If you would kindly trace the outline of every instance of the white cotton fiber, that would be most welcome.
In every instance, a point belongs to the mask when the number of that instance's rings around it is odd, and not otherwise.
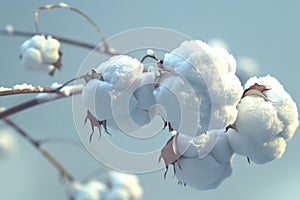
[[[176,141],[176,147],[177,153],[182,154],[175,164],[176,176],[179,181],[197,189],[201,190],[205,190],[217,188],[222,181],[231,175],[232,169],[231,161],[233,156],[233,152],[227,138],[226,134],[224,134],[224,129],[218,130],[212,130],[198,136],[193,139],[189,140],[187,136],[182,135],[178,134]],[[190,143],[190,147],[183,153],[183,147],[186,148],[186,143]]]
[[[131,174],[127,174],[114,171],[110,171],[108,179],[108,184],[111,188],[111,193],[114,193],[110,195],[109,195],[111,200],[116,199],[111,197],[113,196],[117,196],[124,197],[119,199],[124,200],[139,200],[141,199],[143,194],[143,190],[140,185],[137,176]]]
[[[79,186],[75,191],[74,200],[105,200],[104,196],[106,195],[107,189],[105,185],[100,182],[96,181],[91,181],[89,182]]]
[[[21,61],[24,66],[28,69],[41,70],[47,70],[48,65],[43,63],[42,57],[41,56],[41,52],[38,50],[34,48],[28,48],[22,55],[22,59]]]
[[[117,55],[119,56],[114,56],[112,57],[107,61],[103,63],[97,68],[97,72],[101,72],[103,77],[104,81],[113,84],[116,90],[122,90],[131,86],[141,75],[144,68],[143,64],[141,63],[136,59],[128,56],[122,55]]]
[[[259,78],[255,77],[249,79],[245,85],[245,89],[246,89],[255,84],[264,85],[271,87],[271,89],[263,92],[268,98],[268,100],[258,95],[253,95],[245,96],[238,105],[238,116],[235,125],[237,130],[229,130],[228,135],[231,146],[236,153],[249,157],[254,162],[258,164],[263,164],[273,160],[282,156],[286,147],[286,140],[291,139],[298,125],[298,114],[296,105],[288,93],[284,89],[282,85],[274,78],[269,76]]]
[[[242,94],[242,87],[239,80],[235,75],[236,67],[236,62],[233,56],[231,55],[224,49],[216,47],[212,47],[201,41],[198,40],[194,41],[186,41],[182,43],[180,47],[165,55],[163,65],[168,68],[171,68],[186,78],[193,88],[199,101],[200,115],[198,135],[210,129],[217,129],[222,128],[228,124],[234,122],[236,117],[232,112],[235,108]],[[211,121],[211,116],[213,117]]]
[[[106,194],[104,200],[129,200],[133,199],[131,198],[128,190],[124,188],[120,187],[121,188],[113,188],[110,192]]]
[[[115,130],[126,131],[135,131],[140,126],[150,123],[149,109],[155,104],[155,101],[153,93],[154,87],[154,76],[153,72],[147,72],[143,73],[143,64],[137,60],[128,56],[115,56],[100,65],[96,70],[102,78],[90,80],[83,89],[83,96],[82,94],[83,101],[87,109],[100,121],[106,120],[108,128],[111,128]]]
[[[44,35],[34,35],[34,36],[22,43],[20,50],[21,50],[21,63],[28,69],[33,70],[48,71],[52,71],[56,68],[56,64],[59,60],[61,55],[60,52],[60,44],[58,40],[53,38],[50,36],[45,37]]]
[[[197,131],[198,123],[199,119],[198,100],[193,90],[183,78],[178,75],[168,74],[163,76],[159,82],[159,87],[153,92],[154,94],[156,103],[162,106],[165,110],[158,110],[157,114],[163,117],[167,121],[171,122],[172,128],[183,134],[190,135]]]

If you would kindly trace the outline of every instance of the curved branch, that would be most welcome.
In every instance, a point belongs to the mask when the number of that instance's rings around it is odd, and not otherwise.
[[[58,40],[63,43],[79,47],[91,50],[95,50],[101,53],[107,54],[113,56],[113,55],[117,55],[117,53],[112,51],[111,49],[103,49],[93,44],[87,43],[80,41],[75,40],[63,37],[57,35],[53,35],[48,33],[42,33],[40,34],[46,35],[50,35],[54,38]],[[18,30],[10,31],[4,30],[0,30],[0,35],[11,36],[27,37],[25,38],[31,37],[37,34],[38,33],[25,31]]]
[[[60,4],[47,5],[39,7],[36,11],[35,14],[34,18],[36,30],[38,33],[38,19],[40,11],[45,10],[50,10],[60,8],[66,9],[74,12],[78,14],[84,18],[94,27],[101,39],[103,44],[104,48],[105,51],[109,51],[109,48],[105,38],[103,34],[100,29],[94,21],[84,13],[81,11],[64,3],[60,3]]]
[[[59,172],[71,182],[77,182],[75,178],[71,175],[71,173],[66,170],[47,150],[43,149],[38,141],[34,139],[24,130],[15,123],[7,118],[4,118],[3,121],[14,129],[25,139],[39,152],[56,168]]]

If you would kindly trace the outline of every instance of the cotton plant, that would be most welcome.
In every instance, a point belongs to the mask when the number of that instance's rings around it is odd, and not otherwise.
[[[198,40],[184,41],[180,46],[164,56],[163,60],[158,59],[150,49],[140,63],[133,57],[122,55],[113,57],[99,66],[86,81],[88,82],[83,89],[83,101],[90,115],[90,122],[98,122],[98,126],[104,125],[105,130],[112,129],[127,132],[119,126],[130,119],[134,121],[140,120],[139,126],[148,125],[152,105],[161,104],[165,109],[155,109],[154,114],[162,118],[164,128],[168,126],[173,135],[162,149],[161,156],[165,163],[167,170],[172,163],[178,182],[201,190],[216,189],[232,172],[232,161],[235,153],[246,156],[255,163],[265,163],[280,157],[284,153],[286,141],[292,137],[298,125],[298,117],[297,108],[294,102],[278,81],[270,76],[263,78],[250,78],[243,89],[239,79],[236,75],[236,59],[226,50],[219,47],[211,47],[206,43]],[[152,66],[147,68],[142,63],[145,57],[150,57],[157,61],[157,67]],[[186,110],[189,115],[182,115]],[[261,106],[260,110],[253,106]],[[293,112],[287,112],[290,108]]]
[[[24,66],[27,69],[37,71],[45,71],[49,73],[49,74],[53,76],[55,71],[55,69],[61,69],[62,64],[61,61],[61,57],[62,53],[60,50],[60,41],[54,38],[50,35],[46,36],[47,35],[34,35],[29,39],[22,43],[21,48],[20,47],[21,52],[20,59],[21,57],[21,62]]]
[[[73,185],[74,189],[74,200],[141,200],[143,195],[143,190],[139,183],[138,177],[134,175],[115,171],[110,171],[106,179],[105,183],[95,180],[91,180],[84,183]]]
[[[255,73],[255,63],[246,59],[245,63],[236,61],[233,55],[228,52],[228,46],[222,41],[211,42],[211,45],[199,40],[184,41],[179,47],[165,54],[162,59],[158,58],[153,50],[147,49],[147,55],[140,60],[127,55],[117,55],[107,44],[100,30],[92,20],[82,12],[64,3],[54,5],[48,5],[38,8],[35,14],[36,33],[21,45],[21,62],[27,69],[47,72],[53,76],[55,70],[62,67],[61,59],[60,42],[64,42],[83,47],[94,48],[88,44],[39,33],[38,28],[38,18],[40,10],[49,10],[57,8],[64,8],[75,12],[83,17],[95,28],[101,39],[103,46],[95,50],[112,56],[110,59],[83,75],[72,80],[85,79],[85,85],[68,86],[55,83],[48,88],[34,87],[28,84],[19,84],[12,88],[0,87],[0,95],[9,95],[23,93],[40,93],[32,101],[21,104],[22,109],[26,109],[28,105],[36,105],[60,98],[82,93],[82,99],[86,110],[85,123],[90,122],[92,131],[88,139],[92,142],[95,127],[99,129],[99,140],[103,131],[113,136],[112,130],[127,133],[132,132],[143,126],[147,126],[155,115],[162,119],[163,129],[167,128],[172,135],[161,150],[160,160],[164,161],[166,169],[164,176],[166,178],[169,167],[173,164],[173,171],[179,183],[201,190],[215,189],[227,178],[231,176],[233,168],[232,161],[235,154],[247,157],[249,163],[264,164],[279,158],[284,154],[288,140],[292,138],[298,126],[298,113],[296,104],[277,79],[271,76],[247,78]],[[116,199],[127,200],[138,200],[142,198],[143,191],[136,176],[113,171],[108,174],[107,180],[103,183],[96,180],[92,180],[80,183],[47,151],[24,131],[10,120],[5,119],[7,123],[23,136],[57,168],[60,173],[71,182],[74,190],[73,199],[78,200],[112,200]],[[7,112],[1,113],[1,119],[18,112],[13,108]],[[147,66],[144,62],[148,57],[156,61],[156,65]],[[14,34],[14,28],[7,27],[6,32],[10,35]],[[2,143],[0,134],[0,146],[7,147],[8,142]]]

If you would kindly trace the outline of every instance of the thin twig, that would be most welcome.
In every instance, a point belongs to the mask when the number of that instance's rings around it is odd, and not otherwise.
[[[66,4],[62,3],[61,4],[51,5],[42,6],[40,7],[36,10],[34,18],[36,30],[38,33],[38,20],[40,11],[45,10],[50,10],[60,8],[66,9],[74,12],[78,14],[84,18],[94,27],[101,39],[104,47],[104,51],[109,51],[109,47],[103,34],[100,29],[94,21],[84,13],[81,11]]]
[[[4,90],[0,91],[0,96],[5,96],[21,94],[39,93],[57,93],[62,92],[61,90],[69,84],[73,82],[82,79],[89,75],[84,75],[82,76],[76,77],[64,83],[60,86],[55,88],[51,87],[36,87],[28,86],[28,88],[20,89],[16,89],[8,88]]]
[[[70,94],[60,93],[51,94],[44,97],[37,97],[33,99],[20,104],[13,107],[7,109],[1,112],[0,113],[0,119],[2,119],[9,116],[24,110],[30,108],[44,103],[53,101],[59,99],[72,96],[73,95],[80,94],[81,92],[82,91],[75,90],[73,91],[71,91]]]
[[[40,87],[36,87],[34,88],[17,89],[10,89],[2,91],[0,91],[0,96],[6,96],[19,94],[23,94],[38,93],[54,93],[53,88],[47,87],[44,88]]]
[[[42,148],[39,142],[31,137],[28,133],[15,123],[7,118],[3,118],[3,121],[7,124],[13,128],[25,139],[39,152],[56,168],[59,172],[71,182],[75,182],[76,180],[71,174],[71,173],[66,170],[48,151]]]
[[[63,43],[79,47],[85,48],[91,50],[95,50],[101,53],[107,54],[110,55],[117,55],[117,53],[116,52],[112,52],[110,49],[106,50],[99,47],[93,44],[86,43],[84,42],[71,39],[63,37],[56,35],[52,35],[48,33],[40,33],[43,35],[51,35],[53,39],[54,38],[58,40]],[[6,30],[0,30],[0,35],[11,36],[27,37],[25,38],[31,37],[37,34],[38,33],[32,32],[23,31],[19,30],[15,30],[10,32]]]

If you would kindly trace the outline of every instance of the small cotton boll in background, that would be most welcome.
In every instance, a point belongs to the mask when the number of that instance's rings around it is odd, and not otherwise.
[[[110,195],[116,197],[116,196],[123,197],[123,199],[121,198],[119,199],[121,200],[142,200],[143,190],[139,183],[138,177],[134,175],[130,174],[120,173],[122,172],[111,171],[108,178],[107,182],[108,186],[109,184],[110,192],[114,192],[114,193]],[[111,200],[115,199],[119,198],[111,198]]]
[[[14,28],[13,25],[9,24],[8,23],[5,27],[5,31],[10,34],[12,34],[14,32]]]
[[[235,153],[249,157],[254,162],[258,164],[263,164],[281,157],[285,151],[286,147],[286,141],[292,138],[299,124],[297,107],[290,95],[286,92],[278,80],[268,75],[268,76],[258,78],[256,77],[250,78],[245,85],[245,89],[246,89],[255,84],[264,85],[268,86],[272,89],[262,92],[267,96],[268,100],[261,96],[253,94],[244,97],[238,105],[238,116],[235,125],[237,130],[229,130],[228,135],[229,141]]]
[[[259,74],[260,70],[259,63],[254,59],[250,57],[246,56],[241,56],[237,58],[237,67],[236,74],[239,78],[242,84],[245,84],[247,80],[251,77]]]
[[[243,85],[244,85],[249,78],[253,76],[258,75],[260,71],[259,67],[259,63],[253,58],[248,56],[239,56],[235,59],[237,59],[237,62],[236,75],[239,79]],[[213,38],[209,40],[208,39],[208,44],[213,47],[224,48],[222,49],[230,50],[230,48],[228,44],[223,39],[219,38]]]
[[[222,48],[228,50],[230,50],[229,46],[226,42],[226,41],[220,38],[211,38],[213,39],[209,39],[207,42],[210,46],[215,47]]]
[[[107,191],[107,189],[105,185],[98,181],[92,180],[94,181],[90,181],[84,184],[78,185],[76,189],[75,187],[74,197],[74,200],[105,200],[105,196]]]
[[[53,38],[50,36],[45,37],[44,35],[34,35],[34,36],[22,43],[20,50],[21,50],[21,62],[27,69],[41,71],[48,71],[52,76],[55,69],[60,69],[61,65],[61,60],[60,44],[58,40]]]
[[[129,191],[126,189],[121,187],[119,188],[113,188],[110,192],[106,194],[104,200],[133,200],[130,196]]]

